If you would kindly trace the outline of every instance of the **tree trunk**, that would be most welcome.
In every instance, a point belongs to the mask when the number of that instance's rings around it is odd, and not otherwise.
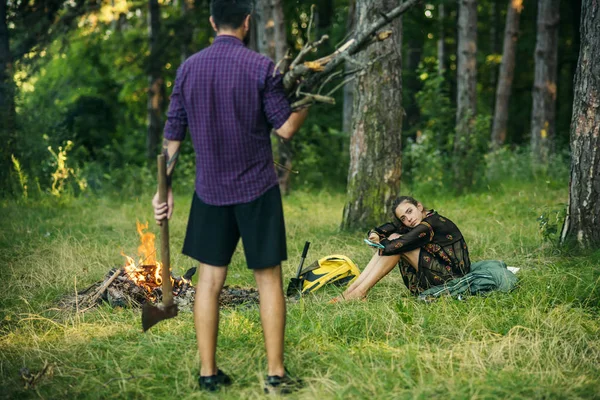
[[[251,37],[250,38],[248,47],[253,50],[262,54],[266,55],[266,48],[267,46],[265,32],[265,12],[262,0],[257,0],[255,4],[254,9],[252,14],[250,32]]]
[[[420,120],[420,110],[416,98],[417,93],[421,90],[422,84],[418,72],[419,66],[421,62],[425,44],[425,35],[411,35],[411,37],[406,39],[404,43],[408,48],[403,55],[406,57],[405,64],[406,69],[404,74],[403,87],[408,104],[404,105],[405,116],[406,118],[405,126],[416,126]],[[420,4],[414,7],[424,13],[424,6]]]
[[[282,2],[282,0],[272,0],[272,12],[273,24],[274,32],[273,32],[275,52],[275,61],[276,63],[280,61],[284,58],[287,51],[287,32],[285,22],[284,12]]]
[[[537,33],[537,38],[535,52],[535,74],[533,92],[533,104],[531,124],[531,148],[534,158],[542,164],[547,164],[548,156],[552,150],[555,134],[556,97],[557,91],[556,81],[557,77],[558,28],[559,18],[559,0],[538,0]]]
[[[600,4],[595,0],[584,0],[582,4],[581,21],[581,43],[577,73],[575,77],[574,100],[571,127],[571,152],[572,156],[569,203],[567,215],[561,237],[561,242],[573,240],[583,247],[596,248],[600,247],[600,182]]]
[[[160,9],[158,0],[149,0],[148,26],[149,44],[150,53],[148,62],[149,68],[148,108],[147,154],[148,160],[153,160],[156,156],[163,126],[163,114],[165,94],[164,79],[162,76],[162,70],[161,55],[158,46],[160,31]]]
[[[344,101],[343,106],[343,121],[342,128],[344,132],[349,134],[352,128],[353,100],[354,86],[354,82],[352,81],[343,86],[343,97]],[[348,17],[346,25],[346,29],[347,35],[355,29],[355,6],[356,4],[355,0],[350,0],[348,7]],[[351,71],[354,67],[350,63],[346,63],[345,66],[346,71]]]
[[[489,26],[490,32],[490,47],[489,54],[494,55],[498,54],[499,40],[498,33],[499,29],[498,24],[500,12],[499,1],[493,1],[489,7],[490,17],[490,22]],[[497,72],[493,67],[490,72],[490,82],[489,87],[493,88],[497,86]],[[492,110],[494,107],[494,102],[491,105]],[[494,100],[492,96],[492,103]]]
[[[401,76],[401,59],[402,23],[400,18],[391,24],[393,31],[392,40],[376,43],[357,55],[359,62],[365,63],[383,54],[389,55],[376,64],[365,74],[358,78],[354,95],[354,110],[350,148],[350,163],[348,179],[347,200],[343,215],[342,228],[349,229],[373,226],[389,218],[393,200],[399,194],[401,171],[402,85]],[[380,12],[392,9],[399,4],[394,0],[356,0],[356,22],[359,30],[365,29],[371,22],[380,17]]]
[[[269,51],[272,55],[273,60],[277,63],[284,59],[287,49],[287,33],[285,24],[285,20],[282,2],[281,0],[266,0],[268,7],[266,7],[268,15],[265,19],[267,31],[271,38],[270,42],[271,44]],[[277,172],[280,190],[283,195],[289,194],[290,188],[290,170],[292,167],[293,156],[290,142],[277,137],[276,156],[278,163],[285,167],[277,167]]]
[[[9,172],[12,168],[11,156],[14,152],[16,134],[15,107],[14,99],[15,89],[13,79],[13,70],[12,57],[10,52],[9,37],[9,32],[7,22],[7,2],[0,0],[0,122],[0,141],[2,144],[0,152],[0,186],[6,188]]]
[[[441,76],[445,74],[446,68],[445,59],[446,61],[445,40],[445,20],[446,16],[444,3],[439,5],[439,35],[437,43],[438,67],[438,74]]]
[[[523,6],[523,0],[509,0],[505,27],[503,51],[502,62],[500,66],[500,71],[496,94],[496,100],[491,140],[493,148],[497,149],[504,144],[506,137],[508,114],[508,109],[514,74],[516,48],[519,32],[520,16]]]
[[[457,99],[456,132],[454,146],[455,160],[463,160],[468,150],[468,140],[471,133],[471,128],[476,112],[476,94],[477,72],[476,60],[477,44],[477,0],[459,0],[458,30],[457,61]],[[461,163],[455,162],[455,176],[458,189],[462,190],[466,184],[471,181],[473,170],[460,168]]]

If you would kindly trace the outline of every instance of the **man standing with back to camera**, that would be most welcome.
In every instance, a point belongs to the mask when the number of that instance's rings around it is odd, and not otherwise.
[[[253,0],[212,0],[210,22],[217,35],[212,45],[188,58],[179,68],[172,93],[164,133],[163,151],[167,161],[168,203],[158,204],[158,193],[152,201],[157,223],[172,216],[173,208],[171,179],[185,132],[189,128],[196,155],[196,184],[182,253],[199,261],[200,265],[194,309],[196,333],[201,362],[199,382],[201,390],[216,391],[220,386],[231,384],[231,378],[219,369],[215,360],[219,317],[219,296],[227,275],[227,268],[240,237],[243,242],[247,266],[253,270],[260,296],[260,312],[268,365],[265,392],[286,393],[299,388],[302,382],[287,375],[283,362],[286,309],[282,281],[281,262],[287,259],[285,231],[281,197],[274,168],[270,137],[270,132],[273,127],[279,136],[289,140],[303,123],[307,115],[307,108],[293,113],[283,89],[282,77],[271,60],[245,47],[244,39],[248,37]]]

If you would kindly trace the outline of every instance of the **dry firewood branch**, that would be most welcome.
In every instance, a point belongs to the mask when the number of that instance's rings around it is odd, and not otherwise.
[[[118,268],[109,279],[104,282],[94,294],[95,295],[91,296],[88,302],[92,305],[94,305],[100,297],[106,290],[115,279],[120,275],[123,270],[122,268]]]
[[[400,16],[422,0],[408,0],[385,14],[374,22],[367,28],[356,34],[354,38],[349,41],[334,53],[331,58],[327,63],[322,71],[307,77],[304,83],[304,91],[311,91],[311,89],[316,87],[332,73],[346,58],[341,56],[342,52],[348,55],[353,55],[359,52],[366,46],[378,40],[384,40],[388,37],[378,37],[381,35],[375,35],[376,32]]]
[[[326,85],[334,80],[339,78],[344,79],[344,81],[326,94],[326,96],[331,96],[338,90],[346,84],[354,80],[358,75],[362,75],[367,72],[365,71],[380,61],[386,58],[394,52],[390,51],[372,60],[367,63],[361,63],[355,60],[348,56],[346,60],[349,63],[360,67],[350,71],[338,70],[329,75],[324,81],[319,88],[318,92],[316,93],[321,94]]]
[[[273,77],[275,77],[278,70],[282,73],[285,73],[289,68],[291,60],[292,60],[291,51],[290,49],[287,49],[286,53],[283,59],[279,60],[276,65],[273,71]]]
[[[303,61],[307,54],[308,54],[314,49],[315,49],[325,41],[329,39],[329,35],[323,35],[318,41],[314,42],[310,42],[305,45],[301,50],[290,66],[289,68],[293,70],[296,67]]]
[[[295,111],[311,105],[315,103],[324,103],[334,105],[335,103],[335,99],[329,96],[325,96],[317,94],[315,94],[300,92],[300,96],[304,96],[302,99],[292,103],[291,108]]]

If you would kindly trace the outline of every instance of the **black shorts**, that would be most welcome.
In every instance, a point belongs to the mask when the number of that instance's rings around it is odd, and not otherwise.
[[[217,206],[206,204],[194,193],[183,249],[182,253],[203,263],[215,266],[228,266],[241,236],[242,240],[248,269],[257,269],[273,267],[281,264],[287,257],[285,230],[282,203],[279,187],[274,186],[258,198],[247,203],[225,206]]]

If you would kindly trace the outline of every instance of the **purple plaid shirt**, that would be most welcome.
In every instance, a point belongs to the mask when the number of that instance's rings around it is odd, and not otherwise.
[[[183,141],[188,126],[196,155],[196,193],[201,200],[210,205],[228,205],[244,203],[254,200],[278,183],[273,163],[270,135],[271,128],[278,129],[286,122],[292,112],[283,89],[282,76],[278,71],[274,74],[275,65],[270,59],[246,48],[241,40],[232,36],[221,35],[216,37],[212,45],[187,59],[179,68],[171,96],[164,136],[168,140]]]

